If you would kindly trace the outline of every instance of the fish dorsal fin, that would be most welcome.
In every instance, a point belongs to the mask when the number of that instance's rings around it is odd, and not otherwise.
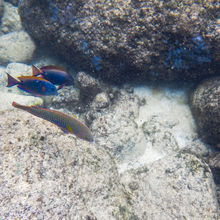
[[[44,71],[49,70],[57,70],[65,72],[67,71],[63,68],[58,66],[52,65],[47,65],[49,66],[44,66],[39,69],[42,71],[46,70]]]
[[[42,73],[40,69],[33,65],[32,66],[32,74],[33,76],[37,76],[41,74]]]
[[[76,115],[74,115],[72,116],[76,119],[78,119]]]

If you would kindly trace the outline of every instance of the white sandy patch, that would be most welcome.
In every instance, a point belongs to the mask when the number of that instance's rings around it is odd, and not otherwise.
[[[191,145],[196,136],[197,137],[195,124],[187,101],[187,97],[186,93],[187,89],[171,89],[164,87],[140,86],[134,88],[134,93],[140,97],[146,99],[146,105],[140,107],[139,116],[135,120],[140,130],[140,141],[136,145],[134,151],[137,156],[139,151],[140,152],[139,156],[135,158],[136,157],[128,156],[119,166],[119,171],[122,172],[127,169],[132,168],[136,168],[145,164],[148,164],[162,158],[169,153],[164,150],[162,145],[157,147],[150,142],[147,141],[142,132],[141,128],[144,122],[148,122],[150,120],[155,116],[161,124],[165,125],[167,124],[177,144],[179,149],[184,148]]]

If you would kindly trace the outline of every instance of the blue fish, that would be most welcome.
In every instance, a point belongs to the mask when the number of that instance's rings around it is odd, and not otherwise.
[[[60,89],[65,85],[72,85],[74,84],[74,80],[72,76],[66,72],[66,70],[60,67],[51,65],[41,67],[40,69],[33,65],[32,64],[32,68],[33,76],[36,76],[41,75],[41,77],[47,80],[56,85],[59,85],[58,89]]]
[[[34,115],[50,122],[56,125],[62,129],[65,133],[71,133],[75,135],[80,138],[89,142],[93,142],[93,137],[91,132],[87,126],[75,118],[61,112],[49,109],[39,107],[35,106],[27,106],[21,105],[13,101],[12,106],[23,110],[28,112]]]
[[[56,87],[50,82],[44,79],[39,77],[29,76],[22,76],[18,77],[19,80],[16,79],[11,76],[7,73],[8,78],[8,82],[7,87],[13,87],[11,86],[17,85],[18,88],[35,96],[45,96],[58,95],[58,93]]]

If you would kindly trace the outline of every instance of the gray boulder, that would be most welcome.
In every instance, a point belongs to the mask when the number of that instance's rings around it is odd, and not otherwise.
[[[0,25],[1,23],[1,18],[3,14],[4,9],[3,6],[3,0],[0,0]]]
[[[190,103],[192,112],[196,121],[198,129],[198,131],[203,140],[218,147],[220,146],[220,90],[220,77],[210,79],[206,80],[200,84],[199,85],[192,94],[191,97],[191,101]]]
[[[30,36],[24,31],[15,31],[0,36],[0,63],[5,64],[5,63],[14,62],[25,62],[31,59],[33,54],[35,50],[35,45]]]
[[[214,175],[215,181],[219,186],[220,184],[220,152],[216,152],[211,155],[210,156],[208,161],[209,163],[209,165],[212,170]]]
[[[2,169],[0,171],[0,183],[1,187],[0,194],[0,219],[15,219],[20,218],[25,219],[29,217],[40,219],[58,219],[73,218],[77,220],[84,219],[123,219],[124,213],[121,212],[121,207],[126,207],[126,213],[129,217],[129,207],[126,202],[114,159],[102,148],[95,144],[91,144],[77,139],[71,135],[66,135],[55,126],[51,126],[49,122],[40,119],[22,111],[16,110],[0,113],[0,119],[1,123],[0,128],[1,137],[0,142],[0,157]]]
[[[76,1],[72,0],[68,1],[54,1],[24,0],[19,7],[19,11],[24,26],[30,35],[39,42],[43,43],[50,47],[58,54],[82,70],[88,71],[92,74],[96,74],[106,79],[110,79],[116,82],[133,78],[139,79],[144,78],[170,80],[200,78],[210,74],[216,73],[219,62],[212,54],[217,54],[217,49],[216,45],[219,45],[218,30],[216,21],[218,17],[218,4],[215,0],[207,1],[190,1],[185,0],[180,3],[171,0],[167,1],[162,1],[158,0],[154,1],[125,1],[119,0],[107,3],[103,0]]]
[[[0,183],[1,187],[0,196],[0,219],[34,218],[41,219],[70,219],[74,216],[75,220],[88,219],[124,220],[161,219],[217,219],[217,210],[216,197],[211,172],[208,166],[194,155],[187,153],[176,153],[175,143],[171,135],[165,140],[164,147],[168,146],[166,152],[170,155],[146,165],[119,173],[116,159],[119,154],[116,149],[120,145],[125,147],[124,151],[129,150],[144,137],[152,144],[156,138],[166,138],[163,134],[167,130],[171,130],[170,125],[159,124],[156,120],[152,120],[138,129],[134,119],[138,116],[139,100],[135,95],[127,95],[123,90],[121,94],[115,97],[108,110],[102,108],[94,115],[96,118],[90,126],[95,137],[95,143],[88,143],[78,139],[73,135],[63,133],[60,129],[46,121],[40,119],[20,110],[0,112],[0,147],[0,160],[3,167],[0,171]],[[137,133],[141,130],[145,134],[141,136]],[[169,137],[172,143],[167,146]],[[98,101],[96,97],[91,106]],[[156,125],[155,130],[152,123]],[[98,105],[94,105],[95,110]]]
[[[5,2],[8,2],[14,5],[14,6],[18,6],[19,4],[19,0],[5,0]]]
[[[149,166],[144,166],[138,169],[128,171],[120,176],[127,192],[127,198],[137,217],[136,219],[158,219],[162,220],[183,219],[218,219],[217,214],[218,206],[216,202],[216,198],[212,176],[209,166],[193,155],[186,153],[180,153],[178,154],[172,155],[155,162]]]
[[[2,21],[0,27],[0,34],[3,34],[8,33],[14,31],[18,31],[22,30],[22,25],[20,17],[18,13],[18,8],[9,3],[4,2],[4,13],[2,19]]]

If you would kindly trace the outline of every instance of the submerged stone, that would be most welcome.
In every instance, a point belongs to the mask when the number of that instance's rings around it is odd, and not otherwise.
[[[24,0],[19,7],[19,11],[24,26],[30,35],[39,42],[51,47],[55,52],[76,66],[80,69],[102,77],[106,79],[110,79],[118,83],[133,78],[140,80],[143,78],[154,79],[172,80],[181,79],[197,79],[216,73],[219,60],[213,55],[217,53],[219,43],[218,32],[216,20],[218,17],[218,4],[215,0],[191,1],[184,0],[180,2],[168,1],[131,1],[119,0],[111,2],[102,0],[77,1],[69,0],[64,2],[48,0],[43,1],[33,0]]]

